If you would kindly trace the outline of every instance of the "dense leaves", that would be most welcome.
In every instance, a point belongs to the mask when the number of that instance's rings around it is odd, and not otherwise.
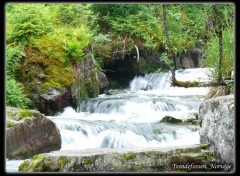
[[[6,86],[6,104],[7,106],[11,106],[21,108],[27,108],[28,104],[29,106],[31,102],[29,98],[28,99],[24,93],[24,88],[22,84],[18,82],[17,82],[13,79],[7,77]]]
[[[136,52],[134,45],[136,45],[141,53],[149,53],[158,52],[162,53],[160,59],[171,68],[172,64],[171,56],[169,55],[166,37],[164,31],[164,20],[162,10],[162,4],[83,4],[77,3],[53,4],[36,4],[10,3],[6,5],[6,62],[7,84],[7,102],[14,106],[24,106],[28,104],[26,97],[23,92],[30,93],[37,90],[37,82],[41,81],[43,86],[39,89],[46,91],[50,87],[54,87],[59,88],[71,85],[74,80],[74,64],[80,62],[88,56],[93,55],[99,70],[103,70],[104,62],[109,60],[122,59],[126,56]],[[174,56],[184,54],[187,50],[195,47],[204,49],[204,58],[203,62],[204,66],[216,68],[212,76],[216,78],[219,71],[219,31],[222,31],[222,44],[223,46],[221,66],[223,79],[227,78],[233,69],[234,52],[234,8],[233,4],[166,4],[166,12],[169,40],[171,44],[172,52]],[[13,95],[13,87],[17,90]],[[58,77],[65,74],[64,78]],[[41,78],[35,79],[40,75]]]

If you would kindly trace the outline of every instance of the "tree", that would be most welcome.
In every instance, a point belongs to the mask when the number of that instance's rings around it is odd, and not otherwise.
[[[222,80],[223,82],[222,71],[223,52],[223,30],[229,26],[228,21],[229,21],[229,17],[231,17],[231,6],[228,5],[230,4],[212,4],[214,5],[210,6],[212,8],[213,22],[214,26],[213,24],[214,31],[218,39],[219,48],[218,49],[218,69],[217,67],[218,72],[217,79],[218,84],[221,84]]]
[[[162,5],[163,13],[163,18],[164,30],[165,34],[168,47],[168,52],[171,57],[173,61],[173,65],[174,63],[172,70],[172,84],[174,85],[176,81],[175,74],[176,66],[176,62],[172,49],[168,33],[166,14],[166,5],[164,4]]]

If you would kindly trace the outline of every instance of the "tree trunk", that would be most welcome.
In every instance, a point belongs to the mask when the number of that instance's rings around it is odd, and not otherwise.
[[[215,13],[215,31],[217,36],[219,40],[219,50],[218,67],[218,76],[217,81],[219,85],[221,84],[222,80],[222,57],[223,53],[222,40],[223,40],[222,35],[222,22],[221,15],[222,17],[221,13],[218,8],[217,5],[213,5],[213,9]]]
[[[223,52],[222,41],[222,31],[221,26],[220,24],[219,35],[218,33],[219,43],[219,56],[218,71],[218,83],[220,84],[222,80],[222,68],[221,70],[222,64],[222,56]]]
[[[175,86],[176,81],[175,74],[176,66],[176,62],[171,46],[169,37],[168,32],[167,24],[166,13],[166,5],[164,4],[162,5],[163,11],[163,21],[165,36],[166,36],[166,40],[168,48],[168,52],[173,61],[173,65],[174,63],[172,70],[172,85]]]

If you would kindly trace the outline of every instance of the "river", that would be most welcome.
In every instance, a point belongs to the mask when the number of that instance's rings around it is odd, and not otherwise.
[[[200,144],[199,126],[191,124],[174,124],[161,122],[161,119],[167,115],[179,119],[185,120],[189,118],[194,118],[195,113],[198,113],[198,109],[208,91],[207,87],[190,88],[170,87],[170,72],[166,73],[153,73],[142,76],[136,76],[129,84],[128,89],[118,90],[112,90],[105,94],[102,94],[95,98],[91,98],[81,102],[79,109],[76,111],[70,107],[66,107],[63,112],[55,116],[48,116],[57,126],[60,130],[62,141],[62,146],[60,150],[68,150],[94,148],[119,148],[142,147],[173,146],[196,144]],[[208,68],[196,68],[194,69],[182,69],[176,71],[176,79],[183,81],[210,81]],[[6,163],[7,172],[17,172],[18,166],[23,160],[8,160]]]

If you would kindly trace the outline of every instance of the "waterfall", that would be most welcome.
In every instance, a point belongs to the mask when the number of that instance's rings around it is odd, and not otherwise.
[[[60,130],[62,138],[62,146],[61,150],[92,148],[121,148],[138,147],[169,146],[185,144],[195,144],[199,143],[198,126],[190,124],[173,124],[160,122],[164,116],[171,116],[177,119],[185,120],[189,118],[193,118],[206,94],[208,89],[207,87],[197,88],[187,88],[171,87],[170,82],[171,72],[165,73],[151,73],[144,76],[137,76],[129,83],[129,89],[117,91],[111,95],[102,94],[97,97],[88,99],[82,102],[78,113],[68,106],[63,113],[53,117],[49,116],[56,124]],[[209,81],[208,73],[212,70],[209,68],[198,68],[196,69],[184,69],[176,71],[176,79],[183,81]]]
[[[130,89],[131,91],[148,90],[167,90],[172,88],[171,85],[171,71],[170,71],[166,73],[153,73],[147,74],[143,77],[144,76],[136,76],[130,83]],[[193,81],[204,82],[211,81],[211,79],[209,76],[212,70],[212,68],[197,68],[193,69],[182,69],[176,70],[175,75],[176,73],[176,79],[180,81]]]
[[[192,124],[183,123],[177,124],[173,124],[161,121],[165,116],[169,116],[183,120],[196,117],[193,114],[198,113],[198,109],[208,91],[208,87],[185,88],[171,87],[170,82],[171,72],[166,73],[151,73],[144,76],[137,76],[129,83],[129,88],[124,90],[117,90],[111,95],[102,94],[97,97],[84,100],[80,104],[80,111],[76,112],[72,107],[66,107],[63,112],[55,116],[48,116],[57,126],[60,131],[62,139],[61,150],[76,150],[90,148],[120,148],[143,147],[177,146],[181,145],[200,144],[199,126]],[[183,81],[190,81],[194,80],[199,81],[209,81],[208,72],[212,70],[205,68],[176,70],[176,79]],[[7,162],[9,165],[14,163]]]

